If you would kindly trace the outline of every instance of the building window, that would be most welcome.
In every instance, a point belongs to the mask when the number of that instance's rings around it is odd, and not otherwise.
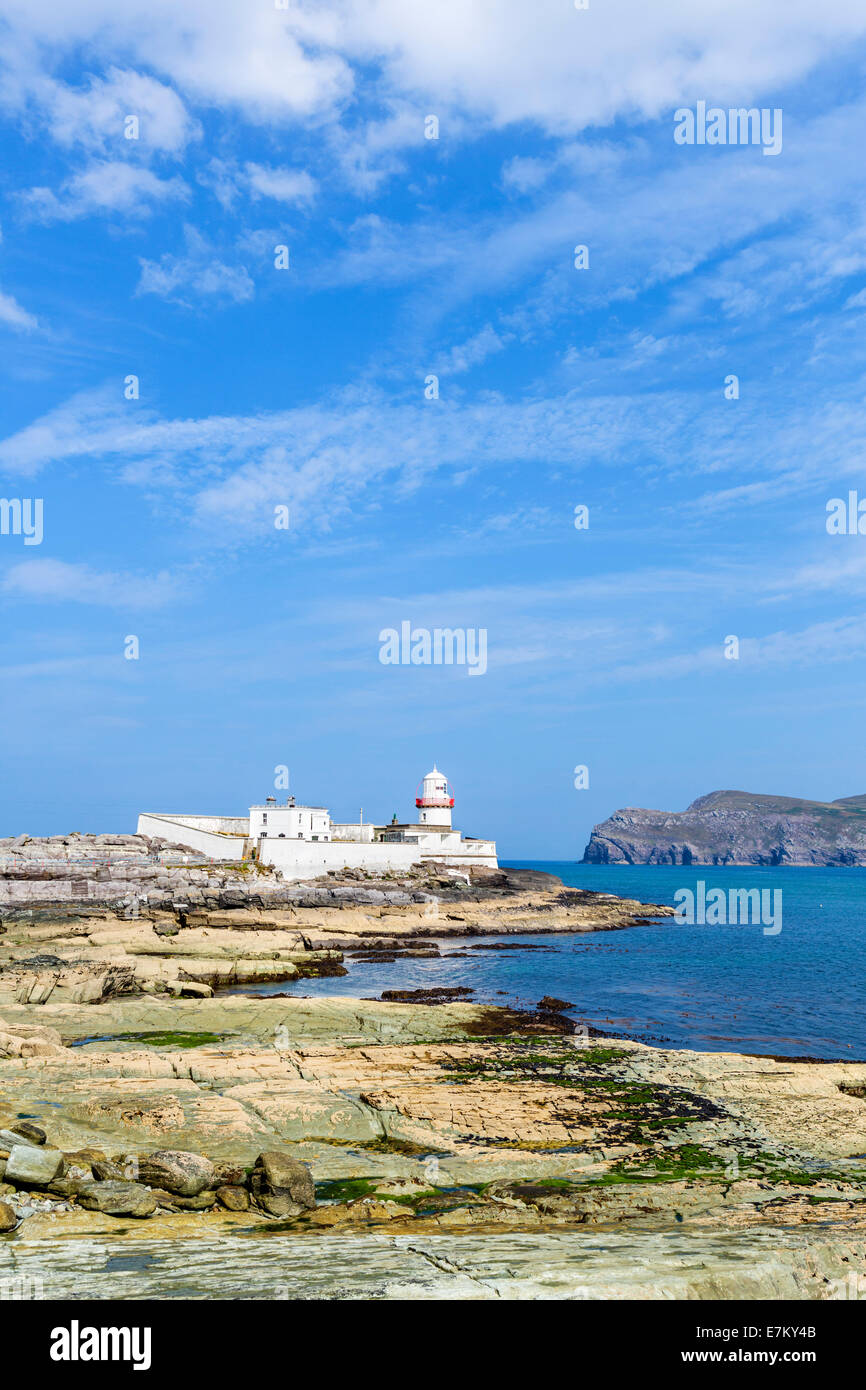
[[[267,813],[263,813],[262,820],[262,824],[266,825],[268,821],[268,817]]]
[[[266,831],[262,831],[261,838],[267,838],[267,833]]]

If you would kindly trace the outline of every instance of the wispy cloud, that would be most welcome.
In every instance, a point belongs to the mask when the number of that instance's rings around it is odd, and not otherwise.
[[[13,329],[29,331],[38,327],[38,319],[22,307],[13,296],[0,292],[0,321]]]
[[[556,395],[425,400],[420,374],[414,393],[397,397],[378,390],[347,389],[313,405],[253,414],[170,418],[139,402],[124,402],[118,387],[79,394],[0,442],[0,471],[28,474],[74,459],[110,464],[128,483],[150,485],[158,475],[161,489],[190,501],[195,519],[217,528],[226,523],[235,537],[273,528],[274,506],[289,503],[303,527],[329,526],[363,496],[378,502],[376,490],[388,477],[394,498],[406,497],[433,478],[500,469],[505,465],[559,467],[568,478],[591,472],[596,487],[605,477],[613,487],[626,470],[633,489],[663,478],[677,485],[676,498],[655,507],[655,517],[685,513],[694,521],[735,507],[756,507],[820,487],[831,489],[860,474],[866,439],[866,412],[857,381],[838,387],[839,400],[803,399],[780,389],[760,405],[723,401],[719,376],[711,410],[703,392],[662,390],[650,394],[589,395],[578,386]],[[213,283],[196,278],[206,270],[198,265],[188,271],[199,294],[222,292],[218,269]],[[184,296],[180,272],[174,283],[169,267],[164,292]],[[722,474],[726,486],[708,492],[705,479]],[[248,297],[242,284],[225,292],[237,300]],[[638,463],[643,478],[632,476]]]
[[[11,566],[3,573],[0,588],[5,595],[15,599],[46,603],[68,602],[97,605],[123,609],[149,610],[173,602],[185,587],[177,578],[165,572],[152,576],[141,576],[120,572],[99,572],[82,563],[69,563],[55,559],[37,557]]]
[[[340,487],[363,489],[390,472],[405,490],[416,488],[424,477],[444,469],[498,465],[511,461],[558,463],[578,470],[591,464],[612,464],[635,448],[651,448],[655,459],[678,469],[684,466],[682,430],[699,405],[671,394],[654,398],[601,397],[588,400],[578,391],[521,400],[425,401],[420,376],[414,398],[395,398],[383,392],[349,390],[318,404],[243,416],[166,419],[139,405],[125,405],[114,388],[75,397],[0,443],[0,469],[31,471],[71,458],[109,459],[121,456],[132,478],[136,461],[158,460],[164,469],[177,469],[177,485],[196,492],[201,515],[228,516],[241,525],[265,500],[323,502],[330,508],[340,505]],[[699,452],[712,451],[712,438],[695,445]],[[201,486],[218,468],[224,476]]]
[[[153,294],[188,306],[192,300],[203,299],[219,302],[241,303],[254,298],[255,285],[245,265],[228,265],[220,259],[206,239],[191,226],[185,226],[184,231],[186,250],[181,256],[167,253],[157,261],[141,258],[141,272],[136,292],[141,295]]]
[[[17,63],[10,63],[0,97],[0,107],[7,110],[26,109],[47,135],[60,146],[70,148],[78,146],[94,154],[106,154],[117,149],[123,138],[127,155],[147,159],[155,153],[177,154],[201,133],[199,123],[191,116],[175,89],[145,73],[109,64],[103,77],[90,74],[79,86],[65,82],[34,66],[28,66],[20,54]]]
[[[289,204],[309,204],[316,197],[317,183],[306,170],[266,166],[254,163],[247,163],[245,169],[249,190],[254,198],[268,198],[278,202]]]
[[[117,214],[140,217],[148,215],[156,205],[169,201],[185,201],[190,194],[182,178],[175,176],[163,180],[145,167],[116,160],[100,160],[66,180],[58,196],[49,187],[36,187],[21,195],[21,203],[26,215],[43,222],[70,221],[98,213]]]

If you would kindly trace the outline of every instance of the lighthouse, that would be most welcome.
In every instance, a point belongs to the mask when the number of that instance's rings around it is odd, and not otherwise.
[[[451,812],[454,805],[454,800],[447,779],[434,765],[433,770],[424,776],[420,795],[415,797],[418,810],[418,824],[426,826],[440,828],[451,829],[452,823]]]

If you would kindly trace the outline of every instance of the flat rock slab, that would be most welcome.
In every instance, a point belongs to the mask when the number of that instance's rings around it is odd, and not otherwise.
[[[310,1145],[318,1141],[361,1145],[384,1139],[407,1142],[426,1152],[447,1152],[485,1168],[483,1181],[515,1170],[516,1154],[500,1145],[576,1149],[569,1170],[615,1156],[608,1139],[607,1113],[619,1104],[580,1084],[582,1049],[563,1039],[555,1048],[574,1078],[565,1086],[543,1076],[508,1075],[508,1045],[481,1050],[473,1041],[364,1042],[351,1047],[315,1037],[300,1042],[295,1032],[274,1045],[221,1046],[103,1053],[66,1048],[58,1057],[7,1059],[0,1070],[0,1125],[7,1127],[23,1109],[35,1116],[50,1133],[52,1146],[73,1150],[90,1144],[143,1151],[155,1148],[181,1149],[248,1162],[272,1142]],[[748,1133],[764,1149],[780,1145],[828,1160],[866,1152],[866,1104],[857,1091],[866,1084],[864,1064],[790,1063],[730,1054],[667,1051],[619,1041],[607,1074],[631,1085],[677,1088],[722,1106],[728,1119],[695,1120],[683,1134],[684,1142],[722,1142],[734,1147]],[[341,1025],[378,1006],[348,999],[339,1014]],[[292,1001],[323,1006],[324,1015],[333,1022],[332,1000]],[[500,1051],[506,1068],[504,1075],[489,1072]],[[440,1009],[407,1010],[426,1018]],[[299,1016],[322,1019],[316,1008]]]
[[[462,1037],[489,1012],[468,1004],[416,1007],[384,1002],[357,1000],[343,996],[324,996],[313,999],[260,997],[252,1000],[236,994],[211,999],[166,1001],[146,996],[109,1000],[96,1008],[84,1005],[46,1003],[38,1009],[38,1017],[61,1033],[65,1042],[94,1035],[156,1031],[229,1033],[246,1039],[273,1044],[280,1036],[306,1043],[317,1040],[354,1044],[366,1042],[401,1043]],[[11,1029],[19,1022],[33,1022],[35,1010],[31,1007],[4,1002],[1,1015]]]
[[[93,1145],[107,1149],[130,1148],[139,1151],[168,1147],[206,1153],[215,1157],[249,1156],[251,1150],[260,1151],[263,1140],[274,1136],[253,1110],[226,1095],[203,1088],[188,1078],[175,1077],[168,1066],[168,1075],[147,1075],[151,1068],[134,1066],[128,1076],[118,1061],[124,1054],[109,1054],[107,1072],[100,1074],[95,1053],[88,1057],[84,1075],[76,1078],[67,1062],[64,1066],[21,1069],[21,1064],[13,1064],[18,1074],[0,1070],[0,1107],[39,1114],[50,1130],[53,1143],[70,1150]],[[35,1155],[45,1151],[31,1147],[27,1150]],[[163,1060],[155,1056],[147,1061],[156,1064]]]
[[[353,1141],[364,1142],[382,1137],[384,1133],[383,1123],[376,1111],[356,1097],[336,1094],[321,1084],[295,1078],[242,1085],[232,1088],[230,1096],[259,1116],[263,1123],[286,1140],[301,1141],[337,1139],[342,1142]]]
[[[843,1086],[866,1089],[866,1063],[796,1062],[736,1054],[654,1049],[637,1044],[615,1044],[628,1047],[639,1074],[654,1082],[680,1086],[720,1102],[733,1114],[760,1125],[775,1142],[787,1144],[818,1157],[833,1159],[866,1153],[866,1100],[839,1089]]]
[[[385,1233],[214,1236],[214,1223],[232,1220],[249,1225],[249,1215],[166,1217],[160,1229],[194,1236],[194,1259],[187,1240],[152,1239],[159,1216],[129,1225],[135,1240],[112,1238],[110,1225],[97,1239],[73,1238],[47,1245],[20,1233],[0,1245],[0,1278],[27,1280],[47,1299],[244,1299],[496,1300],[823,1299],[844,1297],[850,1269],[865,1266],[866,1241],[845,1239],[844,1231],[703,1233],[671,1231],[584,1232],[447,1236],[389,1235]],[[22,1229],[35,1234],[38,1220],[54,1233],[62,1222],[33,1217]]]

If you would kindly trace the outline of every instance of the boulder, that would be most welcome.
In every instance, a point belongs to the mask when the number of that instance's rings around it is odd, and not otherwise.
[[[52,993],[59,977],[59,973],[43,973],[25,977],[18,990],[15,1001],[20,1004],[29,1004],[40,1005],[45,1003]]]
[[[4,1201],[0,1201],[0,1233],[8,1232],[14,1229],[18,1223],[18,1218],[14,1209],[10,1204]]]
[[[115,996],[139,992],[133,967],[122,965],[113,965],[88,974],[74,985],[72,991],[72,1003],[96,1004]]]
[[[574,1004],[545,994],[538,1002],[536,1006],[539,1010],[553,1012],[560,1012],[572,1009],[576,1006]]]
[[[183,1151],[163,1150],[140,1156],[139,1161],[139,1178],[144,1184],[186,1197],[193,1197],[207,1189],[213,1190],[216,1185],[216,1177],[213,1165],[208,1159],[194,1153]]]
[[[244,1187],[229,1185],[223,1185],[216,1190],[216,1198],[220,1205],[230,1211],[242,1212],[250,1209],[250,1196]]]
[[[60,1173],[63,1163],[63,1155],[60,1151],[39,1146],[39,1147],[22,1142],[11,1148],[4,1175],[5,1180],[15,1184],[46,1185],[54,1180]]]
[[[377,1195],[384,1195],[397,1197],[402,1196],[415,1196],[422,1192],[429,1193],[434,1185],[430,1182],[421,1179],[410,1177],[404,1177],[387,1180],[376,1180],[375,1186]]]
[[[6,1031],[0,1031],[0,1057],[19,1057],[23,1058],[55,1055],[64,1051],[60,1045],[48,1040],[37,1037],[29,1038],[17,1033],[13,1034]]]
[[[38,1126],[25,1120],[20,1120],[11,1126],[11,1133],[35,1145],[44,1145],[47,1140],[47,1133]]]
[[[0,1148],[8,1152],[17,1145],[24,1145],[30,1147],[38,1147],[37,1143],[25,1137],[10,1129],[0,1129]]]
[[[306,1166],[282,1151],[268,1151],[258,1155],[250,1180],[250,1187],[255,1201],[262,1209],[275,1216],[284,1217],[295,1216],[316,1206],[315,1188],[312,1175]]]
[[[212,1190],[205,1190],[194,1196],[185,1197],[162,1189],[153,1189],[153,1193],[159,1205],[164,1208],[185,1211],[201,1211],[210,1210],[216,1203],[216,1192]]]
[[[343,1203],[335,1203],[319,1208],[307,1219],[316,1226],[335,1227],[375,1224],[396,1220],[405,1219],[411,1214],[406,1207],[396,1202],[370,1197],[366,1197]]]
[[[216,1159],[213,1164],[215,1172],[217,1189],[223,1186],[240,1187],[246,1187],[248,1179],[246,1168],[242,1165],[230,1160],[222,1160]]]
[[[89,1146],[73,1151],[64,1151],[64,1157],[70,1176],[76,1176],[82,1172],[89,1177],[94,1164],[100,1162],[105,1162],[107,1158],[103,1150],[94,1147]],[[99,1175],[94,1173],[93,1176],[98,1177],[107,1175]]]
[[[53,1195],[68,1198],[77,1197],[84,1186],[92,1181],[90,1170],[85,1173],[80,1170],[76,1170],[56,1179],[47,1185],[47,1191]]]
[[[108,1215],[123,1217],[143,1218],[151,1216],[157,1207],[157,1199],[154,1193],[140,1183],[119,1181],[96,1181],[82,1184],[78,1194],[78,1202],[85,1209],[98,1211]]]
[[[47,1025],[25,1024],[18,1021],[12,1026],[0,1021],[0,1030],[10,1032],[22,1039],[31,1040],[38,1040],[55,1044],[62,1049],[62,1038],[60,1032],[56,1029]]]
[[[137,1163],[128,1161],[120,1162],[102,1157],[91,1160],[91,1167],[94,1179],[101,1181],[127,1181],[136,1180],[138,1173]]]

